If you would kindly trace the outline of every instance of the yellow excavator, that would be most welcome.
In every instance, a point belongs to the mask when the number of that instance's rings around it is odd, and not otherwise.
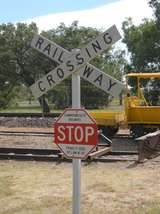
[[[135,138],[156,130],[160,128],[160,87],[158,88],[153,87],[153,81],[158,78],[159,87],[160,85],[160,72],[156,73],[130,73],[126,75],[126,87],[123,100],[124,106],[124,111],[106,111],[108,110],[97,112],[99,111],[91,111],[90,113],[95,119],[99,127],[103,132],[107,136],[112,136],[121,128],[127,128],[130,130],[130,134]],[[153,89],[155,93],[154,99],[157,102],[153,103],[149,99],[151,96]],[[147,84],[147,90],[144,88]],[[153,99],[153,94],[152,97]]]

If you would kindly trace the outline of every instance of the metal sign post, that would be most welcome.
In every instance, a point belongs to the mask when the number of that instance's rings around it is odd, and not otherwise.
[[[121,37],[115,25],[114,25],[103,33],[99,35],[87,45],[80,50],[71,53],[66,50],[55,43],[50,41],[43,36],[37,35],[33,38],[31,46],[48,57],[57,62],[58,62],[59,66],[52,70],[45,76],[40,79],[30,87],[34,96],[37,98],[41,96],[58,84],[70,75],[72,75],[72,109],[81,109],[80,94],[80,76],[98,87],[111,95],[116,97],[120,94],[124,87],[122,83],[110,76],[104,73],[95,67],[87,63],[105,50],[109,49],[114,43],[118,41]],[[80,214],[80,205],[81,169],[81,158],[74,156],[73,159],[73,197],[72,201],[73,205],[72,210],[72,214]],[[91,131],[88,135],[86,136],[91,136]],[[81,148],[80,145],[76,148]],[[95,146],[91,144],[90,146]],[[74,148],[72,144],[72,148]]]
[[[72,199],[72,214],[80,214],[80,208],[81,190],[81,159],[73,159],[72,164],[73,162],[73,180]],[[78,110],[81,106],[80,91],[80,76],[77,74],[72,74],[72,108],[78,108]]]

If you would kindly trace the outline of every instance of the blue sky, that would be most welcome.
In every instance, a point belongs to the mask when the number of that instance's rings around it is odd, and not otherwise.
[[[0,23],[23,21],[24,20],[35,17],[45,15],[52,13],[67,12],[69,11],[82,10],[93,8],[104,5],[109,3],[119,1],[117,0],[0,0]]]

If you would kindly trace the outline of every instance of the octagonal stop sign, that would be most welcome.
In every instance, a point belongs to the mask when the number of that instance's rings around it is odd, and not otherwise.
[[[74,158],[85,159],[91,151],[92,150],[96,147],[98,140],[98,132],[96,123],[93,118],[89,115],[87,111],[83,109],[66,109],[60,116],[55,123],[54,128],[55,143],[57,144],[57,145],[67,158]]]

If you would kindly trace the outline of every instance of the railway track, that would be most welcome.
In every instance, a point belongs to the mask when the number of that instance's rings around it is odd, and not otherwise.
[[[115,137],[111,139],[106,137],[106,136],[102,134],[104,133],[100,133],[99,136],[99,146],[103,146],[108,145],[108,146],[112,145],[113,146],[113,150],[123,150],[125,151],[127,148],[127,150],[136,151],[137,149],[137,143],[133,138],[128,135],[120,134],[119,135],[115,135]],[[40,137],[53,137],[54,139],[54,130],[53,132],[45,131],[46,132],[38,131],[8,131],[2,130],[4,131],[0,131],[0,136],[24,136],[22,137],[28,136],[33,137],[31,136]],[[119,147],[121,148],[118,148]],[[123,146],[123,149],[122,148]]]
[[[55,112],[57,113],[44,113],[46,114],[42,113],[13,113],[5,112],[7,113],[2,112],[4,113],[0,113],[0,117],[38,117],[36,118],[45,117],[54,117],[52,118],[57,117],[60,115],[60,113]]]
[[[35,132],[31,131],[33,132],[19,131],[0,131],[0,136],[30,136],[45,137],[54,137],[54,133],[52,132],[40,132],[36,131],[38,132],[34,131]]]
[[[136,161],[137,159],[138,152],[137,151],[137,146],[135,142],[133,142],[133,139],[126,135],[120,135],[114,136],[116,137],[111,140],[109,139],[101,133],[99,137],[98,151],[102,148],[107,148],[112,147],[112,151],[111,151],[104,155],[96,156],[93,159],[89,158],[85,161],[91,162],[92,161],[104,162],[119,161]],[[13,148],[0,148],[0,159],[5,159],[26,160],[47,161],[55,161],[59,162],[64,161],[72,161],[67,159],[63,156],[59,150],[55,149],[39,149]],[[49,137],[54,138],[54,133],[52,132],[42,132],[34,131],[30,132],[26,131],[0,131],[0,136],[24,136],[22,137],[28,136],[33,137],[31,136],[42,137]]]
[[[7,159],[22,160],[43,161],[62,162],[71,162],[71,160],[67,159],[63,156],[59,150],[55,149],[33,149],[15,148],[0,148],[0,159],[2,160]],[[109,162],[114,161],[112,162],[119,161],[136,161],[137,159],[137,152],[115,151],[114,152],[110,152],[106,155],[99,157],[97,157],[91,160],[89,158],[84,161],[89,162],[96,162],[94,161],[103,162]]]

